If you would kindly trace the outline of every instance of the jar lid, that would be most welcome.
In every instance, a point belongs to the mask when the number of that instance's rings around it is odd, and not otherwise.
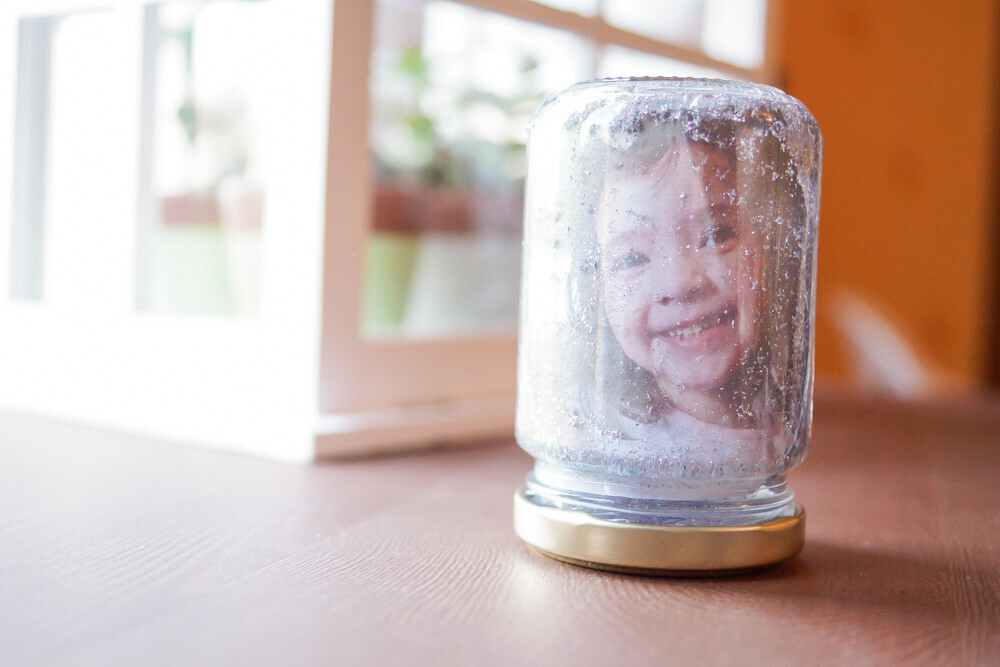
[[[522,487],[514,496],[514,529],[520,538],[546,555],[558,560],[585,567],[618,572],[667,576],[710,576],[749,573],[773,567],[797,555],[804,545],[805,511],[795,502],[790,513],[761,524],[729,527],[683,526],[667,526],[606,521],[581,511],[544,506],[531,502]]]

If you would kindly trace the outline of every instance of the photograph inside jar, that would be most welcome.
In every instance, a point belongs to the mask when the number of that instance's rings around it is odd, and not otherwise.
[[[625,371],[643,375],[658,412],[679,411],[713,425],[750,428],[757,426],[753,404],[758,399],[747,385],[747,363],[757,354],[760,335],[762,268],[762,246],[741,202],[735,153],[713,144],[692,141],[679,134],[655,145],[655,159],[648,153],[654,149],[634,151],[608,171],[597,211],[597,234],[600,248],[601,294],[605,319],[622,354],[635,365],[624,364]]]

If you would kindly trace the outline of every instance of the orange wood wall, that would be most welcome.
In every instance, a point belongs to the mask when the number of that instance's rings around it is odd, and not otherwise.
[[[1000,34],[999,3],[989,0],[934,0],[927,2],[864,2],[856,0],[786,0],[784,4],[784,88],[813,110],[825,135],[825,156],[821,216],[817,350],[817,371],[820,376],[844,376],[845,368],[837,337],[824,313],[838,285],[855,290],[894,318],[931,360],[972,385],[985,381],[992,312],[992,284],[1000,253],[992,243],[997,222],[992,189],[997,186],[997,87]]]

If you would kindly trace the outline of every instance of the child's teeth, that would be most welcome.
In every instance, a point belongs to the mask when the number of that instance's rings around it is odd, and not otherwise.
[[[698,325],[694,325],[681,330],[676,330],[669,333],[668,335],[673,337],[682,336],[693,335],[699,333],[703,330],[703,327]]]
[[[695,335],[703,331],[704,329],[714,327],[721,323],[727,314],[724,312],[712,318],[703,325],[697,324],[683,329],[671,331],[666,335],[670,337],[679,337]]]

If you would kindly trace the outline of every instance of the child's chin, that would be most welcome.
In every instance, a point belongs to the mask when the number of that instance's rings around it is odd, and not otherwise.
[[[657,382],[662,388],[665,384],[683,390],[709,392],[717,391],[727,385],[732,375],[733,364],[728,363],[715,368],[706,368],[700,367],[692,369],[685,369],[685,372],[667,373],[661,373],[656,376]]]

